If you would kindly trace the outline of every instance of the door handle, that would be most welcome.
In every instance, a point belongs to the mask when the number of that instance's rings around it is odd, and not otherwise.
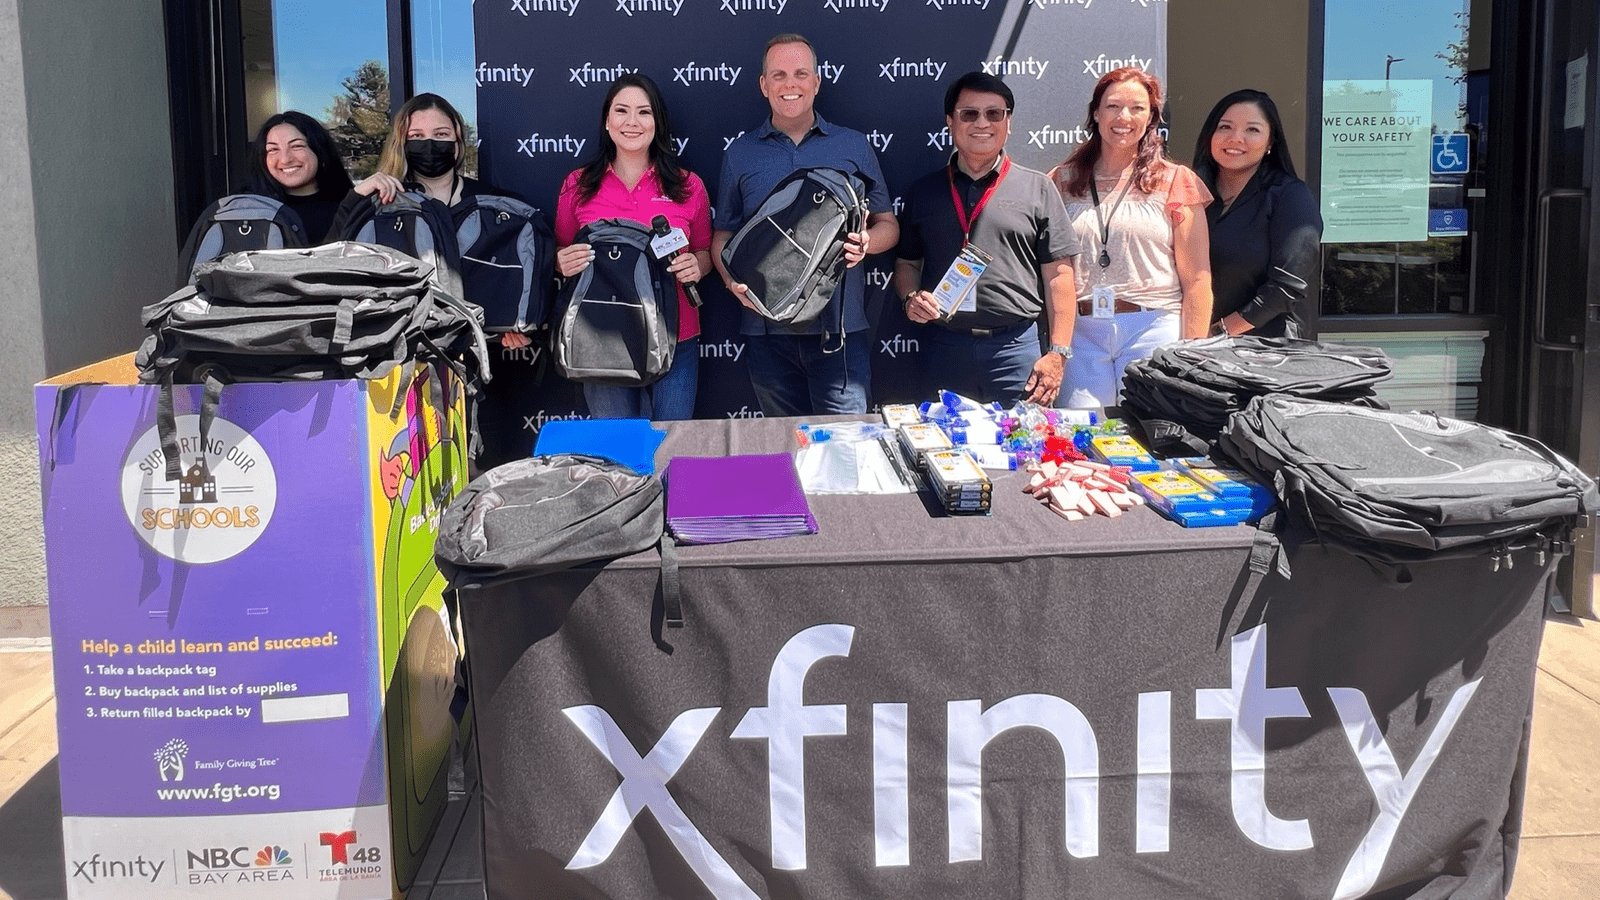
[[[1552,199],[1563,197],[1587,198],[1588,193],[1585,189],[1571,188],[1552,188],[1540,193],[1537,202],[1535,242],[1535,310],[1534,344],[1544,349],[1573,352],[1582,348],[1574,343],[1552,341],[1545,331],[1548,281],[1549,237],[1549,220]]]

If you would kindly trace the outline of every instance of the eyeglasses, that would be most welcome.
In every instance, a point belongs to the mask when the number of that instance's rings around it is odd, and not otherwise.
[[[997,107],[981,109],[974,108],[960,108],[955,111],[959,121],[970,124],[978,121],[980,116],[991,123],[998,123],[1002,121],[1012,112],[1008,109]]]

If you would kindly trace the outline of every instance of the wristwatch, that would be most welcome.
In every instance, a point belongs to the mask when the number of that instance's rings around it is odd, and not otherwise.
[[[1064,360],[1073,358],[1074,354],[1072,348],[1066,345],[1052,345],[1048,347],[1047,353],[1052,353],[1060,355]]]

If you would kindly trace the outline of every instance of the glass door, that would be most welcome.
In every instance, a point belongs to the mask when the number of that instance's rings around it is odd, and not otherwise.
[[[1529,363],[1522,428],[1576,462],[1592,476],[1600,470],[1600,296],[1600,252],[1594,244],[1600,233],[1600,207],[1594,201],[1597,112],[1595,66],[1600,44],[1600,25],[1594,0],[1544,0],[1539,30],[1541,49],[1534,90],[1532,224],[1526,358]],[[1578,615],[1594,617],[1595,528],[1581,529],[1575,551],[1563,568],[1560,598]]]

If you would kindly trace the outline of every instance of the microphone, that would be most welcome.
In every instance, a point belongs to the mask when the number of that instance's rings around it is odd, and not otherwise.
[[[669,261],[676,258],[688,244],[687,238],[681,229],[673,228],[664,215],[656,215],[653,219],[651,225],[654,236],[651,241],[652,250],[657,258]],[[695,282],[682,282],[692,307],[698,309],[703,304]]]

